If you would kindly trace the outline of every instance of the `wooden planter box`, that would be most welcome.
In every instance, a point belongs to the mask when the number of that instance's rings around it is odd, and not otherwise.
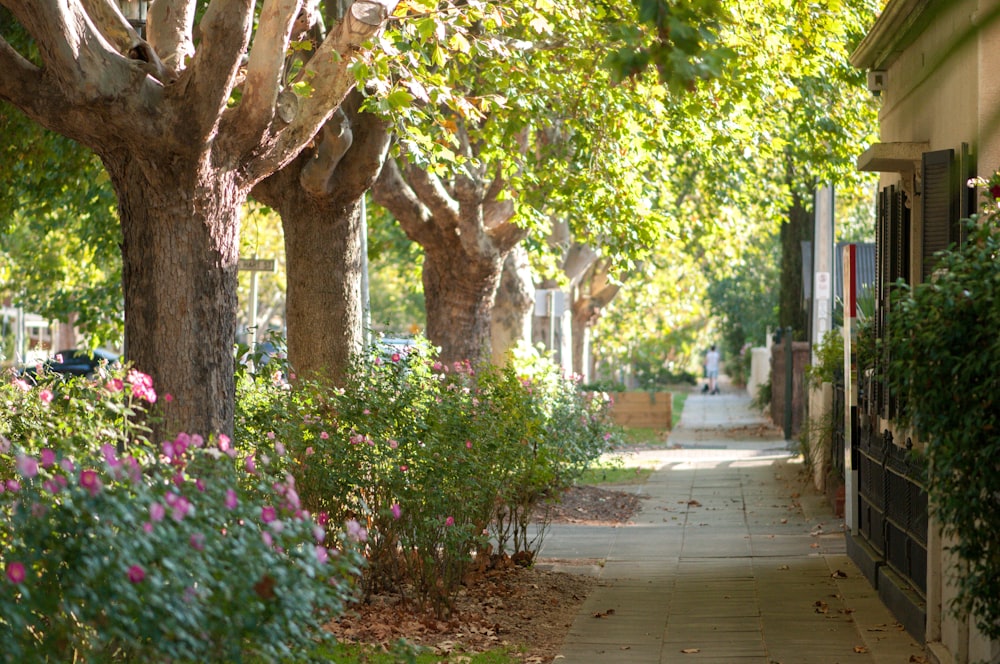
[[[660,430],[670,430],[672,422],[672,394],[668,392],[619,392],[611,393],[613,401],[610,411],[610,416],[615,425],[639,428],[652,428]]]

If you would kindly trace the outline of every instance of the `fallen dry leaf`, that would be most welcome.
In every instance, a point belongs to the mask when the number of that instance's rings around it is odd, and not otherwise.
[[[700,649],[698,648],[687,648],[680,651],[683,654],[695,654],[700,653]]]
[[[928,660],[924,656],[920,655],[911,655],[908,661],[913,664],[927,664]]]
[[[613,608],[603,612],[598,612],[594,614],[594,618],[602,618],[616,614]]]
[[[815,542],[811,544],[810,547],[815,549],[820,547],[820,544]]]
[[[790,570],[790,566],[788,565],[780,565],[777,569],[781,571],[785,571]]]
[[[843,579],[848,578],[848,575],[844,572],[839,569],[832,573],[831,577],[837,579]]]
[[[855,653],[860,654],[865,654],[869,652],[868,648],[865,646],[855,646],[854,649],[853,649]]]
[[[826,614],[829,610],[828,604],[821,600],[817,600],[814,604],[816,614],[817,613]]]
[[[699,501],[692,499],[687,502],[687,505],[697,507],[701,506],[701,504]]]

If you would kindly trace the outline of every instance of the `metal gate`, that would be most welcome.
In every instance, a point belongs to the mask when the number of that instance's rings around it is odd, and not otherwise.
[[[857,448],[858,490],[858,526],[860,534],[888,565],[926,600],[928,512],[927,494],[923,484],[921,467],[912,461],[907,449],[895,444],[891,433],[887,430],[880,434],[871,427],[862,426]]]

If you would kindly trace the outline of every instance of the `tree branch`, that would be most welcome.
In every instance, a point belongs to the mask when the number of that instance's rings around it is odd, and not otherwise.
[[[33,100],[40,96],[46,87],[42,80],[42,71],[22,56],[4,40],[0,37],[0,69],[5,73],[0,78],[0,97],[8,101],[17,107],[25,110],[32,106]]]
[[[428,245],[434,238],[433,220],[431,212],[421,201],[407,183],[399,169],[395,159],[390,158],[386,162],[377,181],[372,189],[373,199],[388,210],[397,220],[409,238],[422,246]]]
[[[274,115],[290,38],[291,28],[301,5],[301,0],[265,0],[258,21],[258,26],[249,55],[242,99],[240,103],[241,133],[248,137],[259,136],[265,131]]]
[[[338,109],[323,126],[317,136],[317,145],[313,151],[312,156],[302,169],[299,180],[302,187],[311,194],[318,197],[328,195],[330,180],[345,153],[349,150],[353,142],[353,132],[348,118],[342,109]]]
[[[248,44],[252,27],[253,10],[253,0],[212,0],[200,23],[201,40],[191,65],[183,74],[176,89],[187,98],[189,105],[193,110],[192,123],[199,138],[206,139],[214,133],[236,83],[242,58]]]
[[[149,5],[146,30],[148,40],[154,51],[158,53],[165,67],[176,77],[187,65],[189,60],[195,53],[192,35],[196,3],[190,0],[156,0]]]
[[[332,29],[306,65],[304,75],[300,78],[312,86],[311,94],[300,96],[288,91],[280,97],[286,108],[273,116],[269,133],[270,139],[262,143],[258,138],[242,141],[243,150],[254,150],[260,155],[258,162],[248,170],[248,176],[253,179],[284,165],[312,138],[354,87],[355,82],[348,70],[353,58],[367,40],[380,31],[399,0],[358,0],[350,6],[343,20]],[[239,113],[226,120],[236,132],[241,121]]]
[[[117,3],[112,0],[79,0],[99,33],[113,46],[118,53],[132,60],[145,63],[142,67],[147,73],[162,82],[166,79],[166,69],[155,51],[148,42],[142,39],[121,12]]]

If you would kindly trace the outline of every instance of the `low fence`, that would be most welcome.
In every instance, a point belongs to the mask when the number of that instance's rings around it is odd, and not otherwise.
[[[662,430],[670,430],[672,422],[672,393],[666,392],[617,392],[612,394],[614,402],[610,410],[610,416],[615,425],[640,428],[652,428]]]

